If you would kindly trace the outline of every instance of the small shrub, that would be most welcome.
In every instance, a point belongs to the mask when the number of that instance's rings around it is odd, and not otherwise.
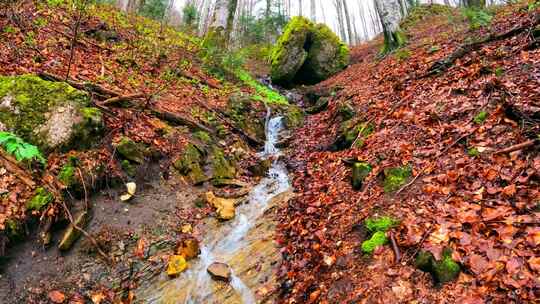
[[[493,17],[491,14],[484,10],[476,8],[466,8],[462,10],[462,14],[468,21],[471,29],[475,30],[476,29],[487,26],[491,23]]]
[[[22,139],[15,135],[9,132],[0,132],[0,144],[7,152],[15,157],[17,161],[27,161],[31,162],[35,160],[43,164],[47,162],[37,147],[26,142]]]

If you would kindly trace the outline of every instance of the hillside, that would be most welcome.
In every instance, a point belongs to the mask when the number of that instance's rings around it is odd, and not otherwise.
[[[383,39],[376,40],[352,50],[353,64],[344,71],[310,90],[312,103],[329,98],[327,109],[306,119],[305,125],[296,131],[291,162],[296,173],[293,184],[299,196],[280,212],[279,240],[286,258],[281,273],[286,283],[285,303],[532,303],[538,300],[539,246],[539,196],[540,160],[538,149],[540,91],[539,90],[538,8],[521,3],[498,9],[489,26],[473,29],[460,12],[439,6],[417,8],[403,24],[409,39],[407,46],[382,59],[377,58]],[[418,270],[414,265],[416,255],[423,250],[429,250],[440,260],[444,247],[452,250],[451,257],[461,265],[461,273],[456,281],[440,285],[435,283],[429,274]],[[364,225],[366,219],[388,215],[400,222],[390,233],[392,239],[368,258],[359,245],[370,236]],[[446,58],[462,45],[479,41],[491,35],[501,35],[518,28],[523,30],[483,43],[459,56],[447,70],[429,73],[433,64]],[[367,162],[371,168],[358,191],[351,187],[351,162]],[[348,147],[335,146],[340,135],[349,137]]]

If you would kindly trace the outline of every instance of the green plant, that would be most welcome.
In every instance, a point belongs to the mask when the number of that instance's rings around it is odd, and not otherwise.
[[[502,77],[504,75],[505,71],[503,67],[497,67],[495,70],[495,75],[498,77]]]
[[[486,111],[482,111],[476,115],[473,120],[476,124],[480,124],[484,123],[484,122],[487,118],[488,117],[488,113]]]
[[[46,161],[37,147],[26,142],[22,139],[15,135],[9,132],[0,132],[0,145],[10,154],[14,155],[17,161],[31,161],[35,160],[43,164],[46,164]]]
[[[468,152],[467,152],[469,156],[474,157],[478,157],[480,154],[479,150],[475,147],[473,148],[468,150]]]
[[[404,166],[406,167],[390,168],[384,170],[385,177],[384,184],[384,189],[387,193],[396,191],[400,189],[407,181],[413,172],[409,166]]]
[[[183,15],[183,20],[184,24],[188,27],[192,27],[196,23],[199,18],[199,14],[197,10],[197,8],[193,3],[189,3],[184,6],[184,7],[182,11]]]
[[[440,50],[440,47],[436,45],[432,46],[431,47],[428,51],[429,54],[432,54]]]
[[[388,238],[386,236],[384,232],[378,231],[372,235],[370,239],[365,241],[361,244],[361,248],[364,253],[368,254],[372,254],[376,248],[385,244],[388,242]]]
[[[167,9],[168,1],[166,0],[147,0],[140,9],[139,12],[141,15],[152,19],[159,20],[163,19],[165,15]]]
[[[8,25],[3,28],[3,32],[6,33],[12,34],[16,32],[16,29],[13,27]]]
[[[471,29],[476,29],[487,26],[492,22],[493,16],[488,12],[484,10],[477,8],[465,8],[462,10],[462,14],[468,21]]]
[[[410,50],[404,49],[400,49],[395,52],[395,54],[396,58],[400,61],[403,61],[410,58],[412,56],[412,52]]]
[[[43,209],[47,204],[51,203],[54,199],[53,195],[43,187],[38,187],[40,188],[37,188],[33,197],[27,202],[26,207],[29,210],[35,211],[39,211]]]
[[[383,217],[368,218],[365,222],[366,229],[372,232],[378,231],[385,232],[399,223],[399,221],[387,216],[381,216]]]

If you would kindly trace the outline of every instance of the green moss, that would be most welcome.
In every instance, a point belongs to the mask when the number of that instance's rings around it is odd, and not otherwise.
[[[237,69],[235,74],[244,84],[254,89],[257,93],[254,97],[254,99],[263,102],[267,104],[288,104],[288,100],[278,92],[267,87],[263,85],[254,79],[245,71],[241,69]]]
[[[144,148],[142,144],[137,143],[133,141],[127,137],[122,137],[116,146],[116,149],[121,156],[126,159],[134,162],[140,164],[144,163],[145,158],[144,155]]]
[[[365,220],[365,226],[368,231],[373,232],[385,232],[399,223],[399,221],[387,216],[383,216],[381,217],[369,218]]]
[[[384,184],[384,189],[387,193],[396,191],[400,189],[407,181],[410,177],[412,173],[412,169],[408,166],[402,167],[385,169],[384,172],[385,177]]]
[[[294,105],[290,105],[286,107],[285,112],[286,110],[285,116],[285,120],[284,122],[287,129],[293,129],[301,126],[303,123],[305,115],[303,110],[298,106]]]
[[[443,250],[442,259],[439,261],[435,260],[433,254],[427,251],[421,251],[417,256],[415,260],[415,266],[421,270],[427,272],[431,273],[434,279],[438,283],[445,283],[454,280],[458,277],[461,270],[460,266],[457,262],[453,260],[451,256],[452,252],[450,248],[446,248]]]
[[[190,181],[194,184],[199,184],[207,180],[207,179],[201,167],[204,161],[203,156],[204,158],[203,152],[193,144],[188,144],[181,157],[173,164],[176,169],[182,174],[189,177]]]
[[[370,239],[365,241],[361,244],[361,248],[364,253],[368,254],[372,254],[377,247],[385,245],[388,241],[388,239],[385,234],[384,232],[378,231],[372,235]]]
[[[25,229],[22,223],[19,221],[15,219],[7,219],[5,223],[5,231],[6,235],[11,242],[16,242],[21,241],[24,239],[26,232],[25,234]]]
[[[135,177],[136,175],[136,166],[135,166],[128,160],[122,160],[121,162],[121,166],[123,170],[127,175],[131,177]]]
[[[406,34],[402,31],[400,30],[395,31],[397,32],[389,33],[384,33],[385,38],[383,47],[381,51],[381,54],[385,55],[395,50],[400,48],[406,44],[408,39],[407,38]]]
[[[483,124],[487,118],[488,117],[488,113],[486,111],[482,111],[476,115],[473,120],[476,124]]]
[[[369,163],[363,162],[355,162],[352,167],[352,180],[351,178],[352,187],[357,190],[361,189],[364,179],[368,176],[372,169],[371,165]]]
[[[469,156],[473,157],[477,157],[481,154],[480,153],[476,147],[473,148],[468,150],[468,152],[467,152]]]
[[[200,140],[205,143],[209,143],[213,140],[212,139],[208,133],[204,131],[198,131],[194,133],[194,137],[199,139]]]
[[[43,187],[38,187],[40,188],[37,188],[33,197],[27,202],[26,206],[27,210],[35,211],[39,211],[43,209],[47,204],[51,203],[54,199],[53,195]]]
[[[46,114],[55,107],[69,102],[74,106],[79,109],[87,106],[90,102],[89,96],[85,93],[74,88],[63,82],[54,82],[46,81],[34,75],[23,75],[21,76],[0,76],[0,102],[3,106],[0,109],[0,120],[9,130],[13,130],[16,134],[31,143],[38,146],[43,151],[47,151],[49,147],[46,144],[42,135],[38,134],[36,130],[47,121]]]
[[[408,59],[412,56],[412,52],[410,50],[404,49],[400,49],[395,52],[395,56],[398,60],[399,61],[404,61]]]
[[[63,166],[60,171],[58,175],[58,180],[68,187],[70,186],[76,181],[75,176],[75,168],[72,164],[68,163]]]
[[[229,160],[226,159],[222,149],[215,147],[212,152],[211,159],[212,166],[213,170],[213,179],[233,179],[236,175],[236,170]]]

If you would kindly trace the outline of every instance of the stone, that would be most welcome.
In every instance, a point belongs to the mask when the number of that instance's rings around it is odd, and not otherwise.
[[[204,161],[205,156],[203,150],[199,148],[195,145],[190,143],[186,147],[183,153],[180,158],[175,161],[173,165],[181,174],[187,176],[191,182],[195,185],[201,184],[208,180],[202,168]]]
[[[314,84],[326,79],[345,68],[349,62],[349,49],[328,26],[321,24],[315,24],[302,16],[297,16],[292,18],[285,28],[272,51],[271,60],[271,78],[274,83],[288,86],[291,84]]]
[[[232,274],[230,269],[228,265],[227,264],[218,262],[213,262],[207,269],[207,271],[211,276],[214,280],[229,282]]]
[[[187,269],[188,265],[186,259],[181,255],[174,255],[169,258],[169,260],[167,268],[167,275],[170,277],[175,277]]]
[[[143,164],[145,160],[145,154],[144,156],[145,149],[143,145],[135,142],[129,138],[124,136],[125,137],[120,138],[119,142],[115,146],[118,153],[124,158],[128,160],[139,164]]]
[[[219,219],[224,220],[229,220],[235,218],[235,207],[237,200],[233,199],[228,199],[216,197],[213,192],[208,192],[205,194],[205,198],[208,203],[215,208]]]
[[[97,142],[104,129],[102,114],[99,109],[90,107],[91,103],[89,95],[85,92],[76,89],[63,82],[50,82],[33,75],[22,75],[20,76],[0,76],[0,122],[6,130],[14,133],[28,142],[39,147],[41,151],[47,153],[57,150],[85,149],[91,147],[93,143]]]
[[[76,229],[73,224],[70,224],[67,229],[66,229],[60,242],[58,248],[63,251],[69,250],[78,239],[81,235],[81,231]],[[73,219],[76,226],[83,229],[88,224],[90,217],[87,212],[83,211],[76,215],[75,215]]]
[[[325,97],[321,97],[323,98],[319,98],[315,105],[306,109],[306,113],[311,114],[316,114],[321,112],[325,110],[328,106],[329,102],[329,98]]]
[[[233,179],[236,175],[236,169],[231,162],[225,156],[223,150],[215,146],[212,151],[211,158],[211,163],[213,172],[212,179],[222,180],[225,179]]]
[[[450,248],[445,248],[443,251],[441,260],[437,261],[434,257],[432,253],[427,251],[420,251],[415,260],[415,266],[422,271],[431,273],[434,280],[438,283],[443,284],[455,280],[459,276],[460,270],[460,266],[457,262],[452,259],[452,252]]]
[[[177,249],[177,254],[182,256],[187,260],[193,259],[193,258],[197,257],[200,253],[199,242],[194,238],[188,238],[190,239],[186,239],[181,242]]]

